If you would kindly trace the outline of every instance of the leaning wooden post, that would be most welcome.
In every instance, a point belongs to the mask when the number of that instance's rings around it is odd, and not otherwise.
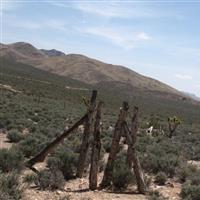
[[[96,104],[97,91],[95,89],[92,93],[92,96],[90,100],[90,104],[88,106],[88,115],[86,121],[85,119],[84,128],[83,138],[80,150],[80,154],[79,156],[77,172],[76,176],[80,178],[83,176],[83,172],[84,172],[86,158],[89,146],[89,139],[91,131],[92,124],[93,118],[93,114],[95,110]]]
[[[128,166],[133,166],[134,171],[136,178],[138,189],[138,190],[141,194],[145,194],[146,192],[146,185],[144,180],[144,176],[142,170],[137,154],[136,149],[136,143],[138,128],[138,108],[136,107],[135,106],[134,113],[131,124],[131,131],[128,130],[128,126],[126,122],[125,125],[125,131],[127,135],[127,140],[129,145],[128,149],[127,160],[129,160],[128,164],[130,165]]]
[[[101,110],[103,103],[104,102],[99,102],[98,107],[97,105],[97,110],[95,123],[94,128],[94,135],[92,151],[91,162],[90,174],[89,179],[89,189],[94,190],[98,189],[97,188],[97,179],[98,169],[98,165],[100,154],[101,147],[100,132],[101,113]]]
[[[51,153],[59,144],[63,142],[66,137],[71,133],[78,128],[78,126],[83,124],[87,117],[88,113],[87,113],[78,121],[70,128],[64,131],[61,135],[56,138],[49,144],[43,149],[35,156],[29,160],[25,163],[25,166],[31,168],[33,170],[34,170],[33,165],[39,162],[43,162],[47,155]]]
[[[108,159],[108,160],[104,173],[103,179],[100,185],[102,187],[100,188],[104,188],[107,187],[111,185],[112,177],[112,175],[114,163],[115,158],[119,150],[119,142],[121,137],[122,129],[123,122],[124,122],[127,116],[127,114],[129,107],[127,102],[123,102],[123,105],[121,109],[120,107],[120,113],[117,121],[115,125],[114,133],[112,141],[110,153]]]
[[[30,168],[31,169],[36,172],[36,169],[33,168],[33,165],[39,162],[43,162],[47,155],[51,153],[59,144],[63,142],[65,138],[75,130],[81,125],[88,119],[89,111],[81,118],[70,128],[66,130],[64,130],[62,134],[56,138],[49,144],[45,147],[37,154],[32,158],[29,160],[25,162],[25,166]],[[92,97],[92,103],[96,98],[96,93],[98,92],[93,92]]]

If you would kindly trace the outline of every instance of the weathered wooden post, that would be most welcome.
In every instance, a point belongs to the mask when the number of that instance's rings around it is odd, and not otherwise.
[[[92,96],[90,100],[90,104],[88,106],[88,114],[84,124],[84,129],[83,138],[80,150],[80,154],[79,156],[77,172],[76,176],[80,178],[84,175],[83,174],[85,166],[86,157],[88,152],[89,146],[89,139],[91,132],[92,125],[93,119],[93,115],[95,110],[96,104],[97,91],[95,89],[92,93]]]
[[[131,127],[131,131],[129,131],[128,126],[126,122],[124,124],[124,128],[127,135],[128,146],[127,159],[129,167],[133,167],[136,178],[138,189],[138,190],[141,194],[145,194],[146,192],[146,185],[144,180],[144,176],[142,170],[137,154],[136,149],[136,143],[138,128],[138,107],[135,107],[134,112],[134,114],[132,118]]]
[[[94,135],[92,151],[91,160],[91,164],[89,180],[89,189],[94,190],[98,189],[97,188],[97,184],[98,164],[100,155],[101,145],[100,135],[101,131],[100,132],[101,126],[101,110],[103,103],[104,102],[99,102],[97,108],[96,117],[94,127]]]
[[[100,185],[102,189],[110,185],[112,180],[112,176],[114,163],[115,158],[119,150],[119,143],[121,136],[123,126],[122,126],[125,121],[129,107],[127,102],[123,102],[122,108],[120,108],[120,113],[117,121],[115,125],[114,133],[112,141],[110,153],[108,159],[107,165],[105,169],[103,179]]]

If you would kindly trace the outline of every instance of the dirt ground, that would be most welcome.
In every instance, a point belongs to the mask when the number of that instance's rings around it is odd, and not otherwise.
[[[0,129],[0,149],[4,148],[8,148],[7,149],[11,147],[12,145],[13,144],[9,142],[7,138],[5,133],[3,133]]]

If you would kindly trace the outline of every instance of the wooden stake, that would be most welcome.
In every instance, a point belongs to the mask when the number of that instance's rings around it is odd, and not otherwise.
[[[96,104],[97,91],[95,89],[92,93],[92,96],[90,101],[90,105],[88,107],[88,114],[84,124],[84,129],[83,138],[80,150],[80,154],[79,156],[77,172],[76,176],[80,178],[83,176],[84,169],[85,167],[85,163],[89,147],[89,138],[91,133],[91,129],[93,121],[93,115],[95,110]]]
[[[123,105],[121,109],[120,107],[120,113],[117,121],[115,126],[114,133],[113,137],[112,142],[110,153],[108,159],[107,165],[105,169],[103,179],[100,185],[102,189],[103,188],[110,186],[112,181],[112,175],[114,163],[114,161],[119,150],[119,142],[121,137],[122,129],[123,122],[124,122],[127,116],[127,114],[129,107],[127,102],[123,102]]]
[[[138,190],[141,194],[145,194],[146,192],[146,185],[144,180],[144,176],[142,170],[137,154],[135,146],[136,146],[136,142],[138,129],[138,109],[139,108],[135,107],[131,125],[131,132],[128,128],[128,126],[126,122],[124,123],[124,127],[127,137],[127,141],[129,146],[128,149],[127,159],[130,167],[134,166],[133,167],[136,178],[138,189]]]
[[[101,110],[103,103],[104,102],[99,102],[98,107],[97,105],[97,110],[95,123],[94,128],[94,137],[92,150],[91,163],[90,173],[89,180],[89,189],[94,190],[98,189],[97,188],[97,183],[98,165],[100,154],[101,147],[100,132],[101,124],[100,126],[101,118]]]

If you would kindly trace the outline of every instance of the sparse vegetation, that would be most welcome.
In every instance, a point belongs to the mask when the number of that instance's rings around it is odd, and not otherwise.
[[[194,185],[188,184],[184,184],[182,188],[181,193],[180,195],[183,200],[199,200],[200,198],[200,185]]]
[[[164,172],[160,172],[156,175],[155,179],[155,183],[157,183],[159,185],[165,185],[166,180],[167,182],[167,177],[165,173]]]
[[[19,183],[19,175],[15,172],[10,172],[12,173],[5,174],[0,173],[0,199],[5,200],[20,200],[22,196],[22,188],[20,188]]]
[[[7,137],[8,138],[10,142],[16,143],[20,141],[23,137],[22,134],[17,130],[13,129],[9,131]]]
[[[48,159],[47,164],[48,167],[53,170],[60,170],[63,174],[65,178],[65,179],[69,179],[74,177],[75,175],[76,170],[77,166],[78,154],[73,152],[73,151],[69,149],[64,147],[65,146],[62,146]]]
[[[113,185],[114,185],[116,189],[123,189],[127,187],[131,182],[132,181],[134,180],[134,176],[128,167],[126,161],[126,157],[121,152],[115,161],[114,165],[113,176]]]
[[[60,189],[62,190],[64,186],[64,178],[61,171],[57,170],[50,170],[46,169],[41,171],[40,172],[38,176],[37,180],[35,180],[36,185],[42,190],[47,190],[45,189],[51,190]]]
[[[22,154],[19,150],[15,148],[10,148],[12,149],[0,149],[0,170],[5,173],[10,172],[15,170],[15,171],[19,170],[18,171],[22,169],[22,164],[24,159]]]

